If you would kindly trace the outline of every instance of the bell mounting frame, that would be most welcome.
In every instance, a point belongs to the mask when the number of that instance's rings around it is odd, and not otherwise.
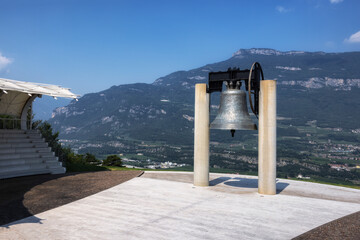
[[[244,82],[246,91],[248,91],[250,106],[255,116],[258,117],[259,111],[259,102],[260,82],[260,78],[264,81],[264,75],[260,63],[254,62],[251,67],[251,69],[240,70],[240,68],[228,68],[228,70],[224,72],[218,71],[220,72],[210,72],[209,75],[207,92],[211,94],[213,92],[222,92],[223,85],[224,81],[228,87],[233,88],[240,86],[243,80]],[[252,101],[252,93],[255,101]]]

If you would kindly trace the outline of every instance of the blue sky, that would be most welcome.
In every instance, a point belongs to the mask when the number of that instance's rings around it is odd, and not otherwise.
[[[183,0],[179,1],[165,0],[120,0],[116,1],[104,0],[93,1],[89,0],[0,0],[0,77],[18,80],[56,84],[71,88],[75,93],[82,94],[104,90],[114,85],[138,82],[150,83],[158,78],[178,70],[187,70],[227,59],[240,48],[272,48],[283,51],[292,50],[333,52],[360,51],[360,0],[260,0],[256,1],[206,0]]]

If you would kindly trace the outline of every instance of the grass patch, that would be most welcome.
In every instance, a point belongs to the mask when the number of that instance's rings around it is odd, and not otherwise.
[[[120,167],[114,166],[104,166],[104,168],[108,169],[106,170],[115,171],[140,171],[138,170],[143,171],[147,170],[149,169],[135,168]]]
[[[132,168],[120,167],[110,166],[106,166],[107,169],[113,171],[130,171],[134,170],[147,171],[193,171],[193,167],[191,166],[180,167],[176,168],[158,169],[139,168]]]
[[[321,178],[305,179],[291,178],[291,180],[301,181],[308,182],[318,183],[322,184],[338,186],[343,187],[358,189],[360,189],[360,186],[358,185],[353,184],[343,183],[336,182],[336,180],[326,179],[325,180]]]
[[[182,167],[172,168],[164,169],[160,169],[158,170],[165,171],[177,171],[192,172],[193,170],[193,166],[186,166]]]

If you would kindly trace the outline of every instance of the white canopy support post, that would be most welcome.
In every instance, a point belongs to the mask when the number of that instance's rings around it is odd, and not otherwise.
[[[31,95],[33,96],[29,97],[22,110],[21,115],[21,129],[23,130],[27,130],[27,121],[28,111],[36,97],[38,97],[38,95]],[[30,129],[32,123],[30,118],[30,120]]]
[[[195,84],[195,103],[194,126],[194,186],[209,186],[209,136],[210,132],[209,125],[209,110],[210,102],[209,93],[207,93],[207,84]]]
[[[264,80],[260,82],[260,89],[259,112],[259,116],[258,155],[259,164],[258,173],[258,192],[261,194],[273,195],[276,194],[276,80]]]

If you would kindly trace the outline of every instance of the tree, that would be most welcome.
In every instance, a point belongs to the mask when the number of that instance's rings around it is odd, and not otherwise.
[[[38,122],[34,122],[33,126],[35,125],[36,127],[41,133],[45,140],[49,145],[49,146],[53,148],[53,150],[57,149],[59,146],[60,145],[58,137],[59,136],[59,132],[57,132],[53,133],[53,130],[51,124],[47,122],[37,121]]]
[[[115,166],[122,167],[122,161],[120,157],[116,155],[110,155],[108,156],[107,157],[107,158],[103,160],[102,165],[105,166]]]
[[[62,146],[59,142],[59,132],[54,133],[51,125],[47,121],[43,122],[41,120],[33,122],[32,129],[38,129],[48,144],[52,149],[61,162],[65,163],[65,167],[67,168],[67,171],[73,172],[94,171],[98,171],[107,170],[106,168],[99,166],[100,162],[93,154],[87,153],[85,155],[79,154],[74,153],[69,146]],[[114,165],[115,164],[119,164],[119,161],[114,161]],[[121,161],[120,159],[120,167],[121,165]],[[115,165],[115,166],[119,166],[119,165]]]
[[[84,157],[85,163],[97,165],[101,163],[100,160],[98,160],[95,156],[95,155],[88,153],[86,153]]]

